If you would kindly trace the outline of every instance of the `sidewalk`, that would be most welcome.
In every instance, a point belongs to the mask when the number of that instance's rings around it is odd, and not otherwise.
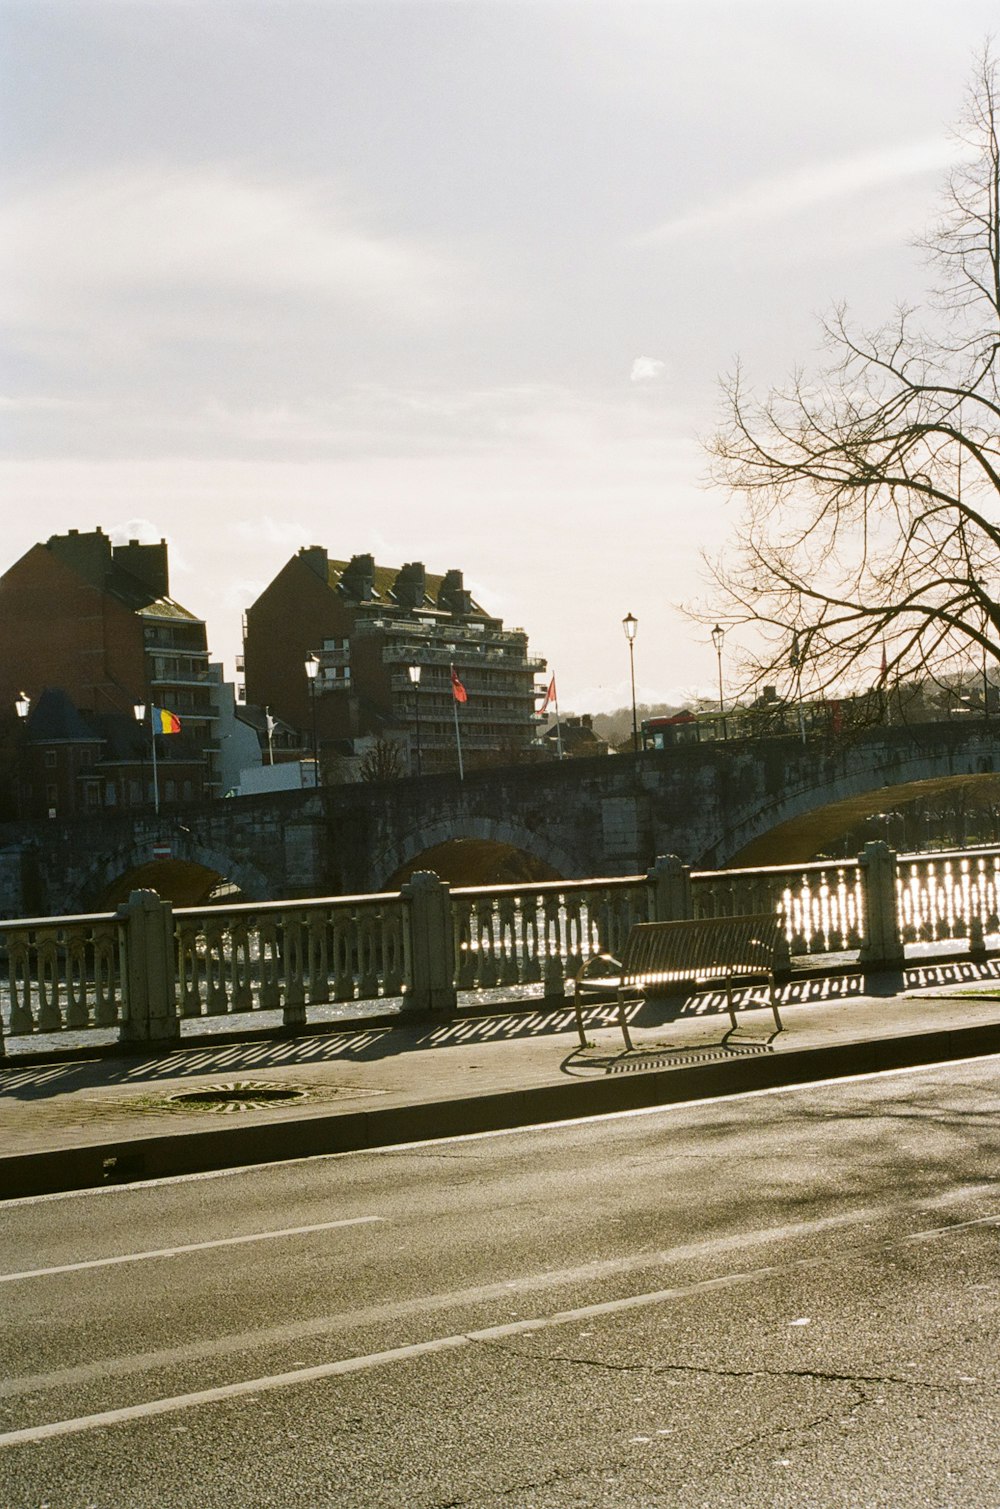
[[[0,1072],[0,1199],[324,1153],[353,1150],[653,1105],[1000,1051],[1000,959],[983,963],[913,965],[900,975],[865,977],[858,973],[794,981],[781,992],[782,1032],[777,1034],[767,1004],[742,1010],[733,1033],[720,992],[643,1004],[630,1021],[635,1051],[625,1053],[612,1006],[591,1007],[587,1014],[588,1048],[580,1049],[571,1004],[494,1010],[439,1023],[384,1024],[360,1019],[337,1030],[291,1038],[258,1035],[223,1044],[196,1038],[155,1057],[52,1056],[46,1062],[8,1060]]]

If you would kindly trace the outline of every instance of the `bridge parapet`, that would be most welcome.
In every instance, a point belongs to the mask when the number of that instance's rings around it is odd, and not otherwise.
[[[986,933],[1000,938],[1000,848],[898,857],[882,842],[870,844],[858,859],[727,871],[693,871],[669,856],[644,875],[453,890],[433,875],[416,876],[397,893],[175,910],[150,892],[136,893],[116,913],[0,922],[0,1055],[5,1037],[44,1039],[103,1030],[124,1041],[177,1040],[183,1019],[216,1018],[224,1030],[254,1019],[302,1029],[315,1007],[380,1000],[399,1010],[447,1015],[487,992],[508,992],[510,1001],[565,1001],[567,982],[594,953],[617,953],[634,922],[781,910],[791,956],[853,954],[862,968],[900,967],[907,945],[965,939],[971,957],[983,957]]]

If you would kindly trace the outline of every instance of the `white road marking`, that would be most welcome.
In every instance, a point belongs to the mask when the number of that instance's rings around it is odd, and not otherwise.
[[[257,1393],[269,1392],[326,1380],[481,1343],[487,1343],[539,1332],[558,1326],[626,1313],[708,1292],[733,1288],[789,1271],[823,1266],[829,1259],[821,1256],[797,1260],[787,1265],[769,1265],[691,1283],[561,1311],[552,1314],[427,1340],[371,1354],[346,1358],[138,1404],[0,1434],[0,1447],[37,1443],[59,1437],[150,1418]],[[930,1240],[974,1227],[1000,1224],[1000,1214],[909,1235],[901,1240]],[[895,1242],[884,1243],[890,1249]]]
[[[368,1215],[297,1227],[280,1229],[132,1253],[78,1261],[73,1263],[4,1274],[0,1274],[0,1283],[5,1283],[77,1272],[85,1270],[158,1259],[171,1258],[184,1254],[310,1234],[335,1229],[384,1221],[383,1217]]]
[[[325,1161],[368,1156],[376,1157],[418,1149],[522,1135],[655,1115],[669,1115],[713,1105],[737,1104],[746,1100],[797,1093],[806,1094],[819,1089],[971,1066],[984,1067],[1000,1055],[988,1054],[878,1071],[832,1077],[612,1112],[600,1113],[487,1131],[424,1139],[401,1143],[238,1166],[224,1169],[30,1196],[1,1201],[3,1208],[84,1197],[133,1195],[164,1186],[254,1174],[260,1174],[306,1164],[317,1166]]]

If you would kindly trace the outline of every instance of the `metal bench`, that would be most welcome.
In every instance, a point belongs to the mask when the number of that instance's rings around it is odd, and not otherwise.
[[[676,990],[682,984],[724,983],[727,995],[727,1006],[733,1029],[737,1024],[733,1000],[733,986],[763,982],[769,985],[769,1002],[778,1032],[782,1029],[775,994],[776,968],[787,967],[787,947],[781,918],[777,913],[636,924],[629,931],[620,961],[604,953],[590,958],[576,975],[574,986],[574,1007],[581,1046],[586,1044],[581,1008],[586,999],[615,992],[619,1022],[627,1050],[632,1048],[626,1013],[626,1002]]]

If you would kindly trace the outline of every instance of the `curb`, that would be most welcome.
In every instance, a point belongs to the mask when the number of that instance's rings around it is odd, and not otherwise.
[[[0,1199],[27,1197],[315,1156],[377,1149],[417,1142],[718,1097],[1000,1052],[1000,1023],[843,1043],[710,1063],[641,1070],[632,1074],[416,1104],[333,1113],[323,1116],[153,1136],[0,1157]]]

